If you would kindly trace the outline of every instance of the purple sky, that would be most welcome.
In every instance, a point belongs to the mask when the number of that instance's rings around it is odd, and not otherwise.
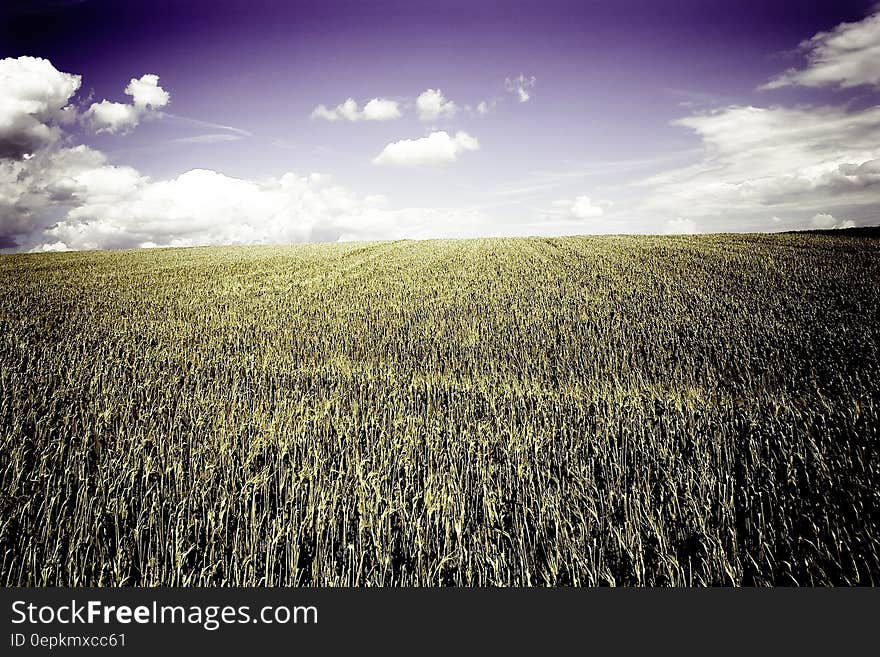
[[[0,247],[14,250],[445,236],[665,232],[761,231],[877,223],[880,218],[880,23],[869,1],[803,3],[755,1],[473,2],[456,1],[126,2],[11,2],[0,33],[0,86],[0,143],[8,142],[0,160]],[[360,113],[371,98],[395,105],[399,118],[330,121],[312,114],[320,104],[332,110],[351,97]],[[131,80],[155,74],[152,85],[171,94],[168,103],[124,93]],[[457,110],[423,117],[416,99],[428,89],[438,90]],[[119,103],[114,124],[96,103]],[[69,92],[63,73],[81,77],[75,92]],[[52,68],[20,59],[26,56],[48,60]],[[67,102],[77,111],[61,114]]]

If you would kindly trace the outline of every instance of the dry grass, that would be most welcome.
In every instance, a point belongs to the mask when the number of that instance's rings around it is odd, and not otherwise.
[[[449,241],[26,255],[0,257],[0,585],[456,585],[877,584],[880,577],[880,241],[835,236],[632,237]]]

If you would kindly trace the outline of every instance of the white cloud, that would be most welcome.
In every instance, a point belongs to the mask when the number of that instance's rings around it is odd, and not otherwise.
[[[170,245],[258,243],[268,241],[299,241],[308,235],[310,217],[318,217],[325,213],[333,195],[320,191],[320,181],[287,174],[280,179],[257,182],[233,178],[214,171],[197,169],[189,171],[171,180],[154,182],[147,179],[120,175],[104,167],[93,171],[87,190],[82,193],[81,203],[69,211],[63,221],[45,232],[49,238],[78,249],[132,247],[147,244]]]
[[[855,222],[851,220],[846,220],[840,221],[830,214],[826,213],[817,213],[811,220],[810,226],[815,229],[837,229],[852,228],[856,226]]]
[[[105,99],[98,103],[93,103],[85,114],[86,119],[97,133],[107,132],[112,133],[126,133],[138,125],[140,120],[140,112],[135,106],[123,103],[113,102]]]
[[[85,122],[99,133],[105,132],[125,134],[138,125],[142,119],[150,113],[168,105],[171,95],[158,84],[159,77],[154,74],[146,74],[138,79],[132,78],[125,89],[127,95],[132,96],[133,102],[129,104],[114,102],[105,99],[98,103],[93,103],[84,115]]]
[[[381,98],[374,98],[367,102],[362,111],[359,107],[357,102],[352,98],[348,99],[334,108],[329,108],[322,104],[317,106],[311,113],[310,118],[315,119],[321,119],[333,122],[340,120],[344,120],[352,122],[363,120],[374,121],[383,121],[396,119],[402,116],[398,102],[393,100]]]
[[[146,74],[138,79],[132,78],[129,84],[125,89],[126,94],[132,96],[134,106],[140,109],[148,109],[146,108],[158,109],[167,106],[170,100],[170,94],[160,86],[158,85],[159,77],[154,74]]]
[[[880,86],[880,11],[858,22],[841,24],[829,31],[819,33],[800,44],[800,49],[807,55],[807,66],[801,69],[791,68],[762,86],[763,89],[772,89],[792,85],[815,87],[833,84],[844,88],[862,85]]]
[[[360,117],[360,112],[356,101],[352,98],[348,98],[347,100],[330,110],[322,104],[315,108],[311,114],[311,118],[319,118],[330,121],[336,121],[342,119],[350,121],[357,121]]]
[[[531,91],[534,87],[536,83],[536,76],[527,77],[522,74],[512,78],[505,78],[505,87],[508,92],[515,93],[520,102],[527,102],[531,96]]]
[[[34,152],[55,142],[60,135],[58,125],[67,121],[76,111],[67,103],[80,87],[82,77],[58,71],[47,59],[30,57],[0,59],[0,135],[0,157],[20,157]]]
[[[82,189],[78,180],[81,175],[93,169],[104,166],[105,158],[102,153],[81,145],[71,148],[46,148],[35,153],[32,157],[19,159],[0,158],[0,248],[9,248],[27,240],[29,235],[37,234],[47,227],[62,213],[65,207],[78,202],[77,193]]]
[[[320,103],[311,113],[309,118],[314,119],[321,119],[329,121],[335,121],[340,120],[341,116],[337,109],[331,109]],[[343,107],[341,105],[337,107]],[[353,99],[349,99],[353,101]]]
[[[457,105],[451,100],[446,99],[440,89],[431,89],[429,88],[420,94],[416,100],[416,106],[418,113],[420,119],[424,121],[432,121],[442,118],[451,118],[457,113],[458,109]]]
[[[373,161],[376,164],[416,165],[449,163],[456,160],[459,155],[467,151],[474,151],[480,149],[478,140],[465,132],[459,131],[453,137],[444,131],[436,131],[425,137],[417,139],[406,139],[388,144]]]
[[[45,243],[30,249],[29,252],[32,253],[59,252],[63,252],[72,250],[67,245],[62,242],[56,242],[52,243]]]
[[[766,108],[734,106],[693,116],[675,122],[694,131],[702,139],[703,155],[699,163],[653,176],[646,181],[649,191],[642,208],[670,214],[684,212],[691,216],[742,216],[749,213],[766,217],[768,208],[816,212],[817,207],[877,205],[880,185],[880,105],[852,112],[836,107]]]
[[[668,235],[685,234],[697,234],[702,232],[695,221],[691,219],[678,217],[678,218],[667,221],[663,228],[663,233]]]
[[[392,100],[375,98],[365,104],[363,112],[363,116],[365,120],[371,120],[382,121],[396,119],[400,117],[401,113],[397,102]]]

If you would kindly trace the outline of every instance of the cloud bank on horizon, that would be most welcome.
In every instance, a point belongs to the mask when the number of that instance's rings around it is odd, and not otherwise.
[[[539,150],[528,146],[529,124],[536,133],[555,116],[537,113],[547,86],[537,75],[518,73],[485,85],[484,93],[461,99],[429,81],[411,96],[375,95],[358,102],[353,93],[334,106],[313,102],[311,114],[288,117],[340,137],[334,148],[348,147],[349,180],[370,176],[390,176],[390,184],[359,192],[326,173],[292,173],[248,177],[229,175],[207,164],[167,177],[150,176],[97,145],[132,139],[143,123],[156,124],[175,120],[167,112],[181,90],[160,85],[160,72],[126,72],[129,83],[120,90],[127,99],[93,101],[81,89],[89,71],[64,72],[47,58],[23,56],[0,58],[0,248],[6,252],[404,238],[631,233],[687,234],[723,230],[777,230],[787,228],[841,228],[876,222],[880,205],[880,105],[875,101],[880,85],[880,10],[859,21],[841,23],[804,40],[799,47],[805,63],[754,83],[762,95],[796,87],[829,90],[860,89],[863,100],[824,98],[822,103],[721,103],[673,120],[667,129],[674,135],[685,132],[698,142],[687,163],[663,164],[664,158],[644,158],[656,170],[646,175],[643,162],[601,162],[591,169],[579,163],[560,162],[555,170],[529,172],[521,179],[457,184],[477,201],[403,205],[393,203],[399,177],[427,186],[461,167],[478,177],[504,163],[500,147]],[[205,148],[254,139],[250,131],[193,119],[185,120],[216,131],[164,140],[168,144]],[[490,129],[493,121],[523,121],[523,132]],[[591,186],[590,179],[619,171],[615,184]]]

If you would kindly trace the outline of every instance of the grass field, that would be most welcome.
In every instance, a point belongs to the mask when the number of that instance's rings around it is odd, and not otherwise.
[[[0,585],[454,585],[880,584],[880,239],[842,235],[557,238],[181,249],[2,256],[0,263]]]

